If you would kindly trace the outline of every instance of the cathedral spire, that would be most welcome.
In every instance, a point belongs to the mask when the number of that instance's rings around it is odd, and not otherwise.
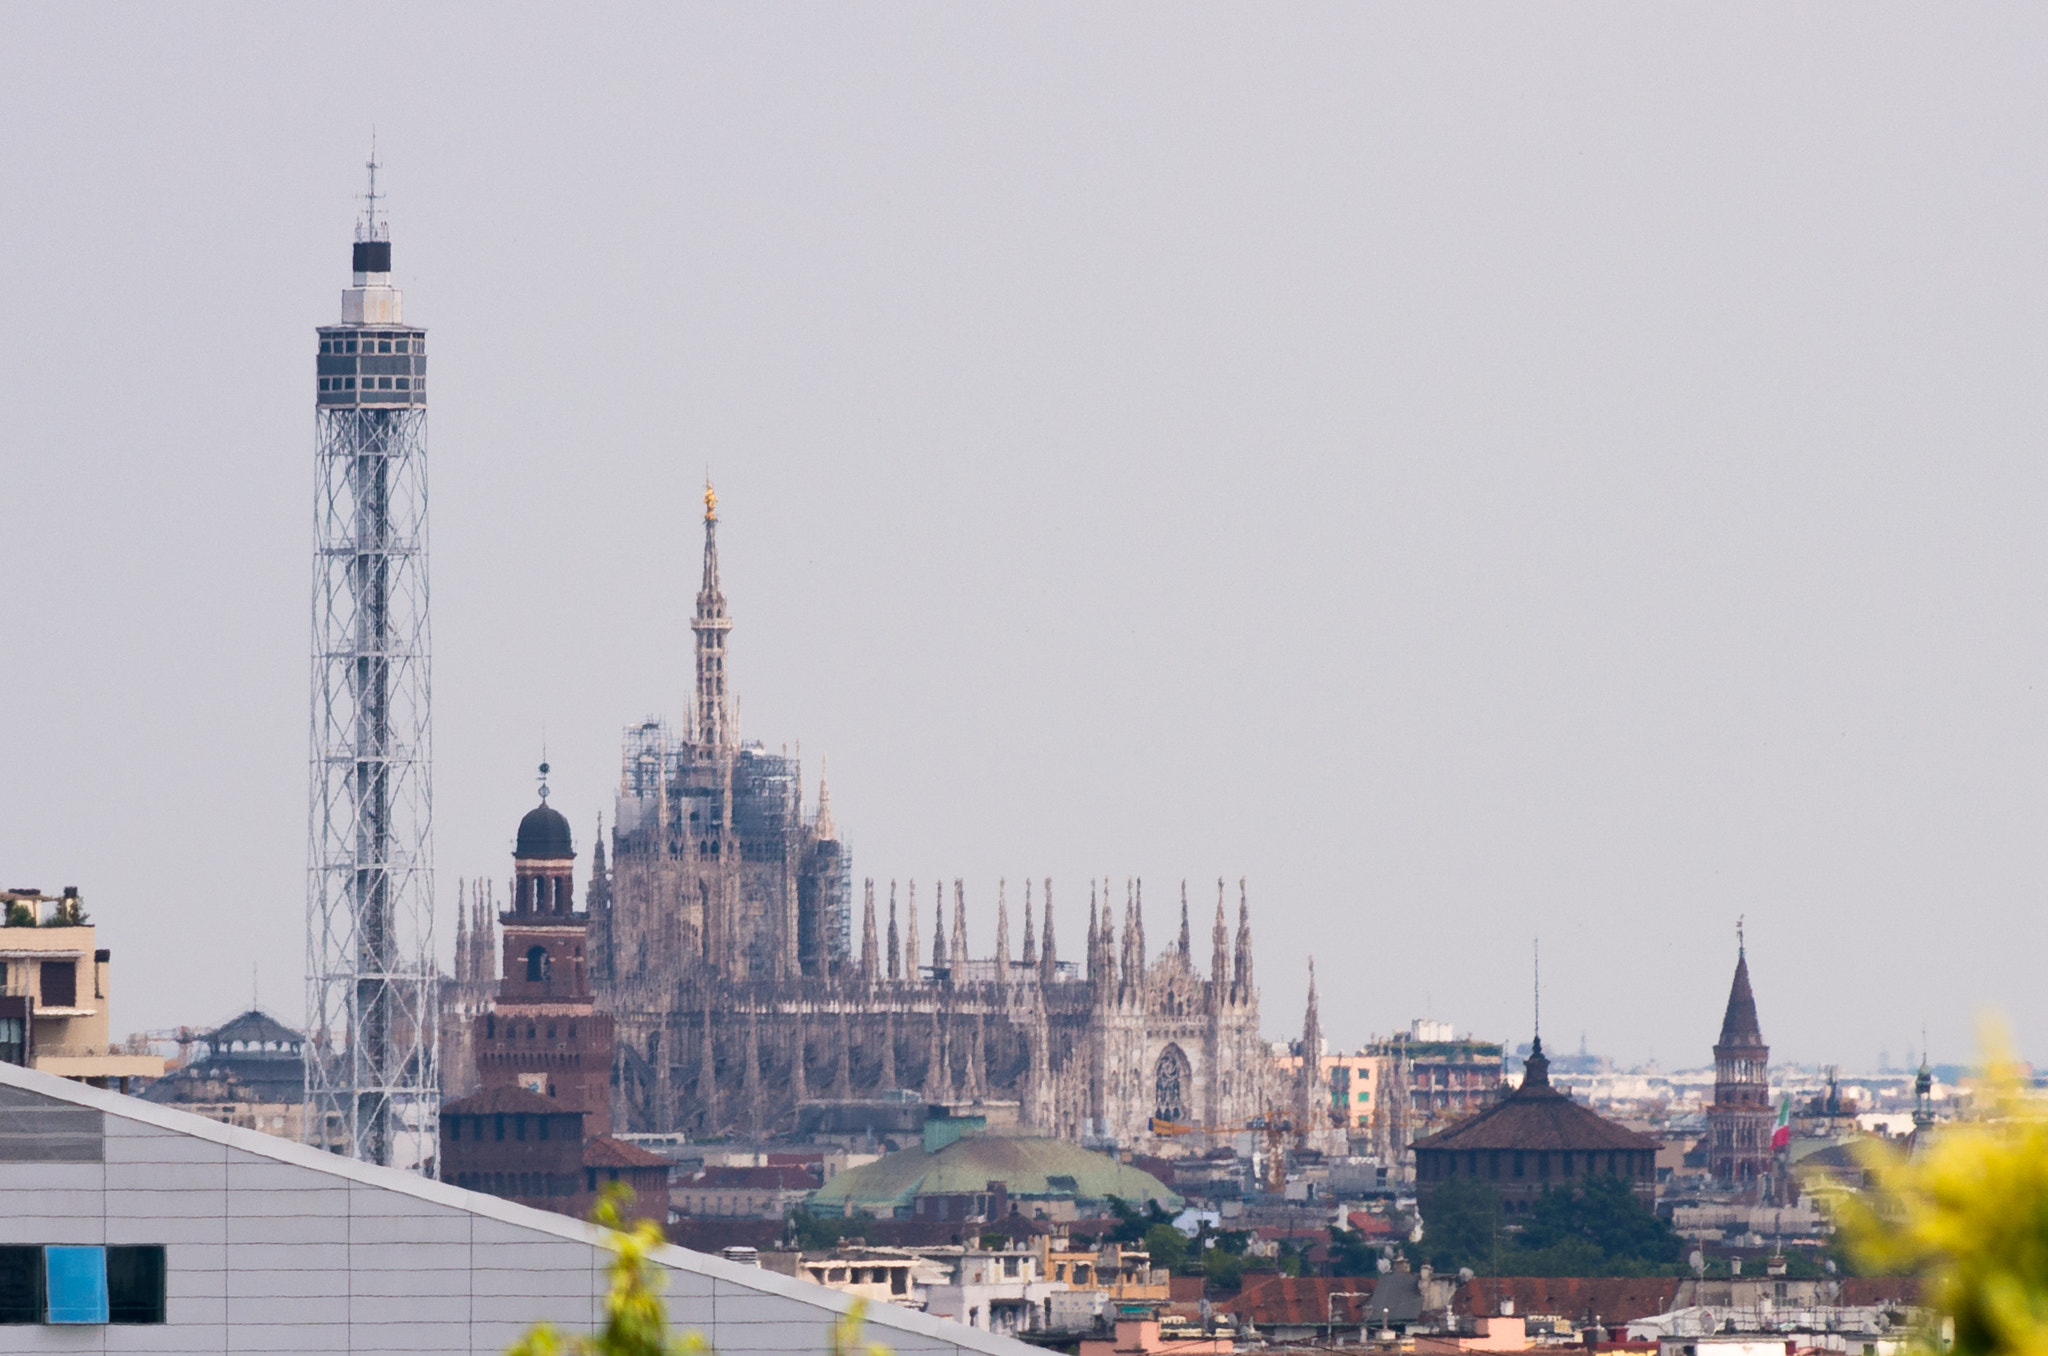
[[[1051,984],[1057,977],[1057,967],[1053,911],[1052,884],[1051,878],[1045,878],[1043,895],[1044,901],[1044,919],[1043,944],[1039,963],[1042,984]]]
[[[1006,897],[1006,877],[999,880],[998,912],[994,961],[995,975],[998,983],[1007,983],[1009,976],[1009,928]]]
[[[1229,963],[1229,938],[1225,908],[1225,882],[1223,878],[1218,878],[1218,897],[1212,935],[1212,951],[1211,982],[1220,995],[1230,978]]]
[[[1025,880],[1025,918],[1024,937],[1021,964],[1027,970],[1035,969],[1037,962],[1037,952],[1034,925],[1031,882],[1028,876]]]
[[[835,824],[831,815],[827,760],[821,756],[818,809],[814,825],[815,837],[822,841],[837,841],[838,837]]]
[[[1252,1000],[1254,980],[1251,931],[1249,921],[1246,881],[1240,877],[1240,897],[1233,979],[1233,999],[1240,1003],[1248,1003]]]
[[[1181,881],[1181,912],[1178,945],[1179,954],[1183,961],[1191,964],[1191,935],[1186,880]]]
[[[704,525],[705,537],[702,581],[691,626],[695,636],[696,688],[693,721],[694,743],[720,748],[732,743],[734,732],[726,688],[726,637],[732,626],[719,578],[716,538],[716,494],[707,477],[704,495]]]
[[[871,877],[864,880],[864,892],[861,957],[860,962],[862,983],[870,988],[878,981],[880,971],[879,962],[874,882]]]
[[[890,884],[886,963],[887,977],[891,983],[897,982],[902,978],[897,911],[897,883],[893,879]]]
[[[965,982],[968,956],[964,907],[964,881],[960,878],[954,878],[954,929],[950,954],[954,983]]]
[[[1147,946],[1144,928],[1144,914],[1142,898],[1142,877],[1134,881],[1134,910],[1135,940],[1132,946],[1135,968],[1132,978],[1133,992],[1137,992],[1142,983],[1147,961]]]
[[[932,965],[935,971],[949,970],[950,952],[947,945],[944,922],[944,898],[943,879],[934,886],[934,937],[932,953]]]
[[[1298,1089],[1298,1128],[1306,1132],[1314,1123],[1319,1106],[1322,1082],[1320,1065],[1322,1044],[1314,960],[1311,956],[1308,964],[1309,972],[1308,993],[1304,1019]]]
[[[590,880],[586,890],[586,911],[595,919],[601,914],[609,911],[611,901],[610,878],[600,811],[593,837],[593,850]]]
[[[458,902],[454,963],[454,972],[458,982],[467,981],[470,977],[473,966],[470,950],[467,901],[463,899],[467,891],[464,880],[458,877]]]
[[[922,956],[920,947],[915,879],[908,881],[907,930],[903,959],[906,981],[913,984],[918,983]]]

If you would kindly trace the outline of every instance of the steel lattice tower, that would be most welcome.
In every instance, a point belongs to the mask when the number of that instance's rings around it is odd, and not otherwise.
[[[374,152],[367,207],[353,245],[353,285],[343,293],[342,323],[318,328],[309,839],[306,1136],[364,1160],[433,1174],[438,1143],[433,890],[424,330],[402,324],[400,293],[391,285],[389,227],[378,219]]]

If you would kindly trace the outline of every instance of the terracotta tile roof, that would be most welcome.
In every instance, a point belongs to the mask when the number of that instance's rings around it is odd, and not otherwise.
[[[441,1115],[489,1115],[494,1114],[583,1115],[578,1110],[522,1088],[501,1086],[485,1089],[468,1097],[442,1104]]]
[[[1354,1231],[1369,1237],[1391,1237],[1400,1231],[1383,1215],[1377,1215],[1367,1211],[1355,1211],[1349,1213],[1347,1217],[1348,1226]]]
[[[1323,1325],[1330,1321],[1332,1295],[1337,1295],[1335,1312],[1338,1323],[1356,1325],[1365,1321],[1370,1299],[1359,1295],[1346,1296],[1345,1292],[1374,1292],[1382,1279],[1376,1276],[1339,1278],[1301,1278],[1274,1276],[1255,1282],[1249,1280],[1238,1296],[1217,1306],[1221,1311],[1250,1318],[1256,1325]]]
[[[1895,1303],[1914,1306],[1921,1304],[1922,1284],[1918,1277],[1880,1277],[1845,1277],[1840,1281],[1841,1293],[1839,1303],[1848,1306],[1868,1306]]]
[[[1417,1150],[1560,1150],[1591,1151],[1614,1150],[1655,1151],[1659,1142],[1606,1119],[1552,1087],[1537,1054],[1532,1054],[1529,1070],[1519,1088],[1494,1105],[1435,1134],[1415,1140],[1412,1147]]]
[[[583,1147],[583,1162],[586,1167],[613,1167],[624,1168],[647,1167],[667,1167],[669,1161],[653,1153],[609,1136],[599,1136],[586,1142]]]
[[[1579,1321],[1593,1315],[1611,1327],[1671,1310],[1680,1282],[1679,1278],[1545,1277],[1477,1277],[1458,1288],[1453,1297],[1453,1310],[1460,1315],[1489,1316],[1500,1314],[1502,1299],[1511,1299],[1517,1315],[1552,1314]]]

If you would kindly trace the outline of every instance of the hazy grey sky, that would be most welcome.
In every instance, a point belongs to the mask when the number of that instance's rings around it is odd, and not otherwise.
[[[2005,1010],[2029,1053],[2047,1054],[2044,666],[2045,12],[2037,6],[1383,6],[55,7],[0,8],[0,176],[9,263],[0,336],[0,884],[81,885],[117,960],[117,1029],[213,1023],[245,1003],[256,964],[265,1002],[295,1017],[302,1001],[314,325],[336,320],[367,139],[377,127],[406,316],[434,333],[431,427],[438,857],[444,905],[460,876],[503,875],[544,733],[581,852],[615,782],[622,724],[686,711],[701,475],[716,475],[746,734],[824,756],[858,876],[969,879],[974,947],[991,942],[996,878],[1053,875],[1062,941],[1079,950],[1089,875],[1144,876],[1154,948],[1171,936],[1183,875],[1203,933],[1219,876],[1250,878],[1267,1030],[1299,1032],[1307,956],[1318,958],[1326,1033],[1345,1046],[1428,1013],[1500,1038],[1527,1038],[1529,940],[1541,934],[1551,1039],[1678,1066],[1708,1058],[1745,913],[1764,1029],[1780,1055],[1864,1065],[1930,1027],[1937,1058],[1966,1055],[1977,1008]]]

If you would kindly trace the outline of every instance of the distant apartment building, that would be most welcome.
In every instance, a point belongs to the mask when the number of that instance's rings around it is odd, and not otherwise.
[[[1389,1082],[1394,1062],[1388,1055],[1363,1051],[1351,1054],[1322,1053],[1320,1060],[1321,1078],[1327,1092],[1329,1123],[1355,1141],[1370,1138],[1376,1117],[1382,1115],[1384,1091]],[[1290,1086],[1298,1076],[1303,1061],[1298,1045],[1290,1043],[1287,1053],[1275,1056],[1274,1071],[1282,1086]]]
[[[1379,1074],[1379,1114],[1372,1122],[1372,1153],[1396,1168],[1406,1163],[1409,1147],[1417,1138],[1438,1132],[1495,1104],[1503,1095],[1503,1043],[1457,1035],[1450,1022],[1415,1019],[1407,1031],[1368,1044],[1362,1053],[1384,1059]]]
[[[97,1086],[129,1090],[130,1081],[158,1077],[164,1072],[164,1058],[118,1046],[110,1037],[111,952],[97,946],[95,927],[88,922],[77,887],[68,887],[54,897],[28,887],[0,891],[0,1060]]]
[[[1476,1114],[1502,1097],[1503,1044],[1457,1034],[1451,1023],[1417,1018],[1405,1032],[1372,1040],[1353,1054],[1320,1052],[1319,1069],[1324,1098],[1313,1110],[1313,1121],[1319,1129],[1326,1109],[1329,1125],[1342,1132],[1352,1153],[1371,1155],[1399,1172],[1413,1140]],[[1274,1056],[1273,1075],[1279,1086],[1291,1086],[1300,1077],[1302,1044],[1291,1042]]]
[[[1049,1280],[1040,1269],[1040,1258],[1030,1251],[963,1249],[955,1256],[950,1281],[926,1287],[926,1312],[936,1317],[950,1318],[983,1331],[1013,1336],[1054,1327],[1052,1296],[1069,1288],[1066,1283]]]

